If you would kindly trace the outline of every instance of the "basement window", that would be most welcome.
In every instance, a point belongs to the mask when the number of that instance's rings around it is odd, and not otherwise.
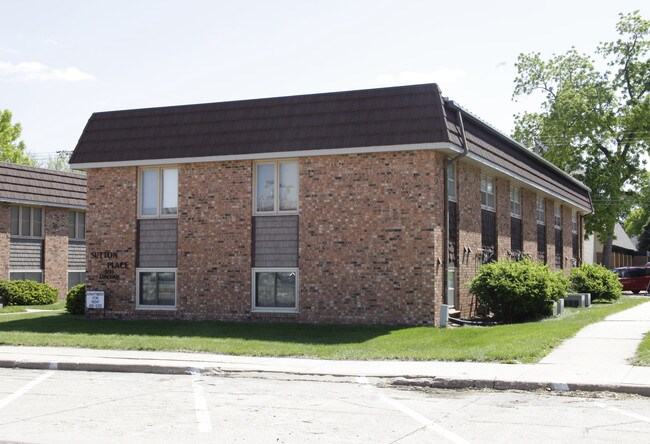
[[[252,273],[253,277],[253,311],[284,312],[298,312],[298,269],[294,268],[281,269],[277,268],[255,268]]]
[[[80,284],[84,284],[86,279],[85,276],[86,275],[85,271],[71,270],[72,271],[68,271],[68,290],[69,290],[73,287]]]
[[[136,308],[141,309],[169,310],[176,308],[176,278],[177,274],[176,269],[148,269],[142,268],[137,270],[137,303]]]
[[[37,282],[42,283],[43,281],[43,270],[28,270],[22,271],[11,271],[9,274],[9,278],[11,281],[22,280],[28,280]]]

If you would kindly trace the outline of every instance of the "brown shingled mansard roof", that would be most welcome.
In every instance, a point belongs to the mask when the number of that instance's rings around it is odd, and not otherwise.
[[[234,158],[252,158],[267,154],[276,158],[283,153],[294,156],[306,151],[329,150],[371,147],[384,147],[424,144],[432,148],[446,147],[450,154],[461,151],[461,139],[456,113],[462,112],[469,149],[469,158],[542,189],[588,211],[592,209],[588,188],[568,175],[452,102],[443,98],[437,84],[419,85],[226,102],[94,113],[90,118],[69,162],[79,168],[84,168],[194,161]]]
[[[75,209],[85,209],[87,205],[86,200],[86,176],[82,174],[34,167],[4,162],[0,162],[0,202],[18,203],[22,204],[61,207]]]

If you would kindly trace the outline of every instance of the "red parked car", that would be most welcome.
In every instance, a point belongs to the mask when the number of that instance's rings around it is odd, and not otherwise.
[[[619,281],[623,286],[623,291],[630,291],[635,294],[637,294],[642,291],[645,291],[650,294],[650,266],[638,266],[636,267],[625,267],[617,268],[613,270],[619,276]]]

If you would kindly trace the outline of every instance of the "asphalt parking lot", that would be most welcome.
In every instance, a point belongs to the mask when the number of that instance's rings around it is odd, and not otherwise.
[[[252,442],[273,443],[336,442],[411,443],[434,442],[647,442],[650,435],[650,400],[638,396],[603,394],[559,394],[462,390],[408,390],[376,385],[377,381],[364,378],[306,377],[300,378],[288,375],[168,375],[0,369],[0,440],[14,442],[95,442]]]

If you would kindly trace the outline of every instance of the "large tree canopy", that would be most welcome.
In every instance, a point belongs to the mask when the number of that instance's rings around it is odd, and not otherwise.
[[[650,45],[649,37],[650,21],[641,18],[638,11],[627,15],[621,14],[617,27],[620,38],[613,42],[601,43],[596,52],[607,62],[611,70],[598,70],[593,59],[573,49],[544,61],[539,53],[520,54],[516,66],[518,71],[513,98],[541,92],[543,99],[540,111],[515,116],[516,122],[513,136],[564,170],[574,175],[591,188],[595,213],[586,219],[586,233],[595,232],[604,243],[603,261],[608,267],[615,224],[623,213],[628,212],[637,199],[636,195],[648,180],[644,157],[650,154],[650,60],[647,55]]]
[[[633,202],[634,206],[631,211],[625,214],[623,225],[623,227],[627,234],[631,237],[639,236],[642,232],[645,224],[650,218],[650,171],[645,171],[645,179],[642,178],[642,183],[636,195],[636,200]]]
[[[23,141],[19,140],[22,130],[20,123],[11,124],[12,114],[9,110],[0,110],[0,161],[25,164],[32,164],[33,162],[25,152],[25,145]]]

